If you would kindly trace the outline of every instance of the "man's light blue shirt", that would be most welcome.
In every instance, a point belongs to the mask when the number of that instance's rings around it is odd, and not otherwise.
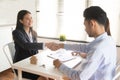
[[[65,74],[72,80],[112,80],[113,77],[115,73],[116,59],[116,45],[112,38],[110,37],[112,36],[108,36],[106,32],[96,38],[95,40],[90,43],[85,45],[86,44],[66,44],[65,43],[64,48],[67,49],[79,52],[83,52],[87,53],[87,55],[86,62],[83,63],[81,68],[83,68],[77,71],[67,67],[66,65],[62,64],[59,68],[59,70]],[[74,66],[74,63],[73,64]]]

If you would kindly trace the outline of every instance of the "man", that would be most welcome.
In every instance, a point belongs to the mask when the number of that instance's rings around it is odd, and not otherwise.
[[[61,63],[58,59],[56,60],[54,60],[53,65],[66,75],[68,76],[70,80],[112,80],[113,77],[115,73],[116,59],[116,45],[112,38],[111,39],[109,27],[109,22],[107,16],[107,15],[100,7],[96,6],[92,6],[85,9],[84,14],[83,13],[85,19],[84,20],[84,24],[86,29],[85,29],[89,37],[93,37],[96,39],[90,43],[85,45],[81,44],[58,44],[54,43],[47,45],[47,47],[53,50],[56,50],[60,48],[63,48],[72,50],[76,52],[84,53],[84,56],[86,52],[86,62],[82,64],[81,69],[77,70],[74,70]]]

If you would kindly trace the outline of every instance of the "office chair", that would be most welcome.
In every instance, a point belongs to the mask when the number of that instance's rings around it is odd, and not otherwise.
[[[12,66],[13,62],[13,60],[15,53],[14,42],[12,42],[5,44],[3,47],[3,51],[5,54],[11,66]]]
[[[5,57],[6,56],[8,61],[12,68],[12,66],[15,53],[15,51],[14,42],[12,42],[5,44],[3,47],[3,52],[5,53]],[[13,80],[17,80],[17,75],[14,69],[12,69],[14,73],[15,77],[15,79]],[[23,78],[22,80],[31,80],[29,79]]]
[[[115,70],[116,72],[116,73],[112,80],[120,80],[120,59],[118,59],[116,65],[117,65]]]
[[[117,65],[116,69],[116,73],[112,80],[120,80],[120,65]]]

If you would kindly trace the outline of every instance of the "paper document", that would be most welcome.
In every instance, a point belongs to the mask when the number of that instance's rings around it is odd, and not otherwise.
[[[71,52],[73,51],[66,50],[64,49],[60,49],[56,51],[51,51],[51,53],[47,56],[53,58],[54,59],[58,59],[63,62],[65,61],[69,61],[70,60],[75,59],[75,56],[72,56]]]
[[[64,64],[70,68],[74,68],[73,69],[77,67],[77,66],[81,64],[82,58],[79,56],[78,55],[75,59],[62,63]]]
[[[73,51],[62,49],[58,49],[60,50],[54,51],[48,50],[47,54],[49,51],[49,54],[47,56],[54,59],[58,59],[64,63],[62,64],[64,64],[70,68],[76,68],[79,64],[80,66],[81,60],[82,62],[82,57],[78,56],[72,56],[71,52]]]

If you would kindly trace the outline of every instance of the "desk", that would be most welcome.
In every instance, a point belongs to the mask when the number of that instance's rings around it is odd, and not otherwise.
[[[31,64],[30,63],[30,57],[20,61],[12,65],[14,66],[12,66],[13,68],[18,70],[18,80],[22,80],[22,71],[24,71],[35,74],[47,77],[52,78],[58,80],[62,80],[63,75],[64,77],[63,73],[62,73],[57,69],[53,66],[53,59],[46,56],[50,53],[46,52],[46,50],[44,50],[34,56],[38,57],[36,58],[39,58],[37,65]],[[43,66],[40,66],[44,64],[45,65],[45,69]]]

